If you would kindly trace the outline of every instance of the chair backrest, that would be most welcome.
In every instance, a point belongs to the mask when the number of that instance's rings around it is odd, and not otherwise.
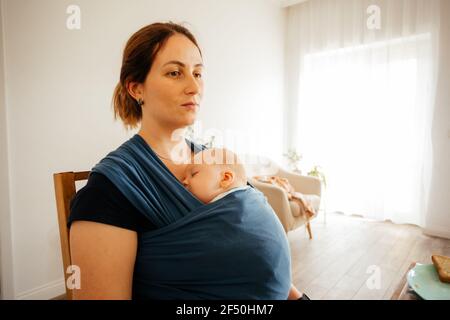
[[[55,194],[56,200],[58,221],[59,227],[61,248],[63,261],[66,293],[66,297],[68,300],[72,300],[72,291],[67,286],[67,280],[70,275],[66,272],[71,263],[69,236],[69,231],[67,227],[67,223],[70,212],[70,202],[76,193],[76,181],[86,180],[88,178],[90,171],[84,171],[82,172],[71,172],[55,173],[53,176],[54,180]]]

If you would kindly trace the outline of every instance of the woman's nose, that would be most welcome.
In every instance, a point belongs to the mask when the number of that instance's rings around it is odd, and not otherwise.
[[[187,94],[197,94],[201,93],[201,91],[202,85],[198,82],[200,81],[193,76],[189,76],[188,78],[187,76],[187,82],[185,90],[186,95]]]

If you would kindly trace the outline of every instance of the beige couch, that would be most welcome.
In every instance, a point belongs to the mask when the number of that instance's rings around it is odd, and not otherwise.
[[[315,218],[320,208],[321,200],[321,182],[318,178],[300,175],[283,169],[274,162],[267,158],[259,157],[257,160],[250,161],[255,163],[248,163],[244,162],[246,169],[249,182],[264,194],[280,220],[286,232],[288,232],[304,225],[308,231],[310,239],[312,239],[312,233],[310,225],[300,213],[300,209],[297,203],[289,200],[285,191],[280,187],[255,180],[251,177],[257,176],[272,175],[281,177],[287,179],[297,192],[304,194],[306,199],[310,202],[315,210],[316,214],[313,218]]]

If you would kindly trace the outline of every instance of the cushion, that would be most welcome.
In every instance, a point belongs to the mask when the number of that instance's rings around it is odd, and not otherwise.
[[[316,195],[304,194],[303,195],[305,200],[313,207],[316,214],[320,207],[320,197]],[[289,201],[291,212],[294,217],[300,217],[301,215],[299,204],[294,201]]]

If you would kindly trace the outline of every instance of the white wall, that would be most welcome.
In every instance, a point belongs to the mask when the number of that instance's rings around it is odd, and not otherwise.
[[[281,156],[282,145],[281,122],[283,104],[284,32],[285,14],[278,1],[268,0],[177,0],[94,0],[41,0],[37,1],[3,0],[4,19],[5,83],[0,75],[0,87],[5,89],[5,96],[0,89],[0,157],[2,240],[11,232],[11,239],[2,244],[2,287],[14,288],[4,292],[7,298],[48,298],[64,293],[63,274],[52,177],[54,172],[90,169],[105,155],[134,133],[124,131],[120,123],[114,123],[110,105],[112,91],[118,79],[123,46],[130,35],[143,25],[160,20],[177,22],[188,21],[203,50],[207,70],[205,95],[200,116],[204,128],[232,129],[244,132],[248,129],[265,128],[259,136],[277,157]],[[75,3],[81,7],[81,30],[66,29],[66,6]],[[10,262],[14,264],[14,275],[6,268]],[[9,217],[12,225],[10,230],[3,224]],[[6,249],[12,244],[12,254]]]
[[[440,51],[439,62],[438,87],[436,100],[435,113],[433,121],[432,143],[433,147],[433,175],[431,183],[431,190],[426,222],[426,228],[425,233],[450,238],[450,19],[450,1],[442,1],[441,14]]]
[[[0,268],[0,298],[13,296],[13,274],[12,251],[11,222],[9,196],[9,171],[7,145],[7,119],[5,93],[4,64],[3,19],[3,3],[0,3],[0,182]]]

